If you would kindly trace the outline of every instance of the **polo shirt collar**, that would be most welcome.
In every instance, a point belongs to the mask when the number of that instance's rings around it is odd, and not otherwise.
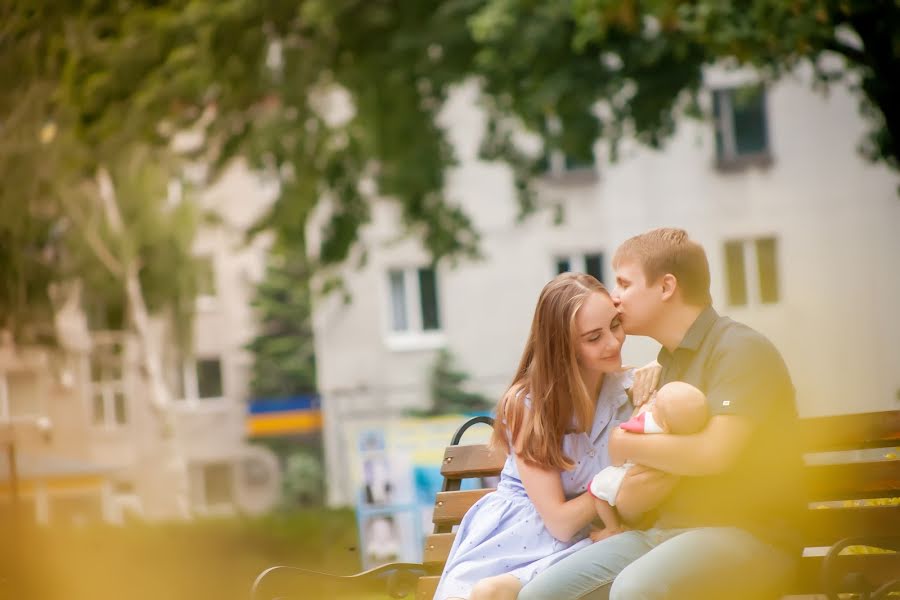
[[[719,318],[718,314],[711,306],[707,306],[699,315],[694,322],[689,328],[676,350],[685,349],[696,352],[699,349],[700,345],[714,324]],[[671,361],[672,355],[664,346],[658,354],[658,362],[664,367]]]

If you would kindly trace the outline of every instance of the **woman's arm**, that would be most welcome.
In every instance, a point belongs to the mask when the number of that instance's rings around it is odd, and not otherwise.
[[[530,500],[534,504],[548,531],[561,542],[568,542],[597,516],[593,497],[586,493],[567,501],[565,498],[559,471],[527,464],[516,455],[516,461],[521,479]]]

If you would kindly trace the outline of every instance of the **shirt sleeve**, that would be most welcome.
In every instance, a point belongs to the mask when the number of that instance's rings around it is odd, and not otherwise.
[[[763,421],[771,415],[775,406],[791,400],[793,389],[786,367],[779,353],[768,340],[754,332],[739,332],[734,339],[720,346],[720,350],[713,356],[706,393],[711,416],[720,415],[732,415],[748,417],[755,422]]]

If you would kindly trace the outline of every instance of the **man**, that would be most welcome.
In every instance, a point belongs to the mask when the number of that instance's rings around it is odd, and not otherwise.
[[[796,487],[800,455],[791,442],[797,434],[793,384],[778,351],[765,337],[744,325],[718,315],[711,306],[709,268],[704,249],[680,229],[663,228],[649,231],[625,241],[613,259],[618,287],[612,293],[627,334],[649,336],[660,342],[661,385],[676,380],[689,383],[705,393],[711,418],[703,431],[690,435],[615,433],[609,449],[615,465],[627,460],[636,464],[622,486],[617,507],[625,520],[634,521],[650,506],[660,505],[649,529],[627,531],[596,543],[549,568],[522,589],[518,600],[615,599],[619,600],[678,599],[765,598],[775,596],[790,577],[799,551],[791,529],[800,506]]]

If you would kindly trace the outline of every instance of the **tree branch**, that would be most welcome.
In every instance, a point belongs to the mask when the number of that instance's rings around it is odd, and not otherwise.
[[[87,222],[87,220],[75,206],[71,199],[64,193],[60,195],[62,203],[68,214],[72,219],[80,228],[86,242],[97,258],[107,269],[114,277],[121,279],[125,274],[123,265],[112,253],[97,233]]]

